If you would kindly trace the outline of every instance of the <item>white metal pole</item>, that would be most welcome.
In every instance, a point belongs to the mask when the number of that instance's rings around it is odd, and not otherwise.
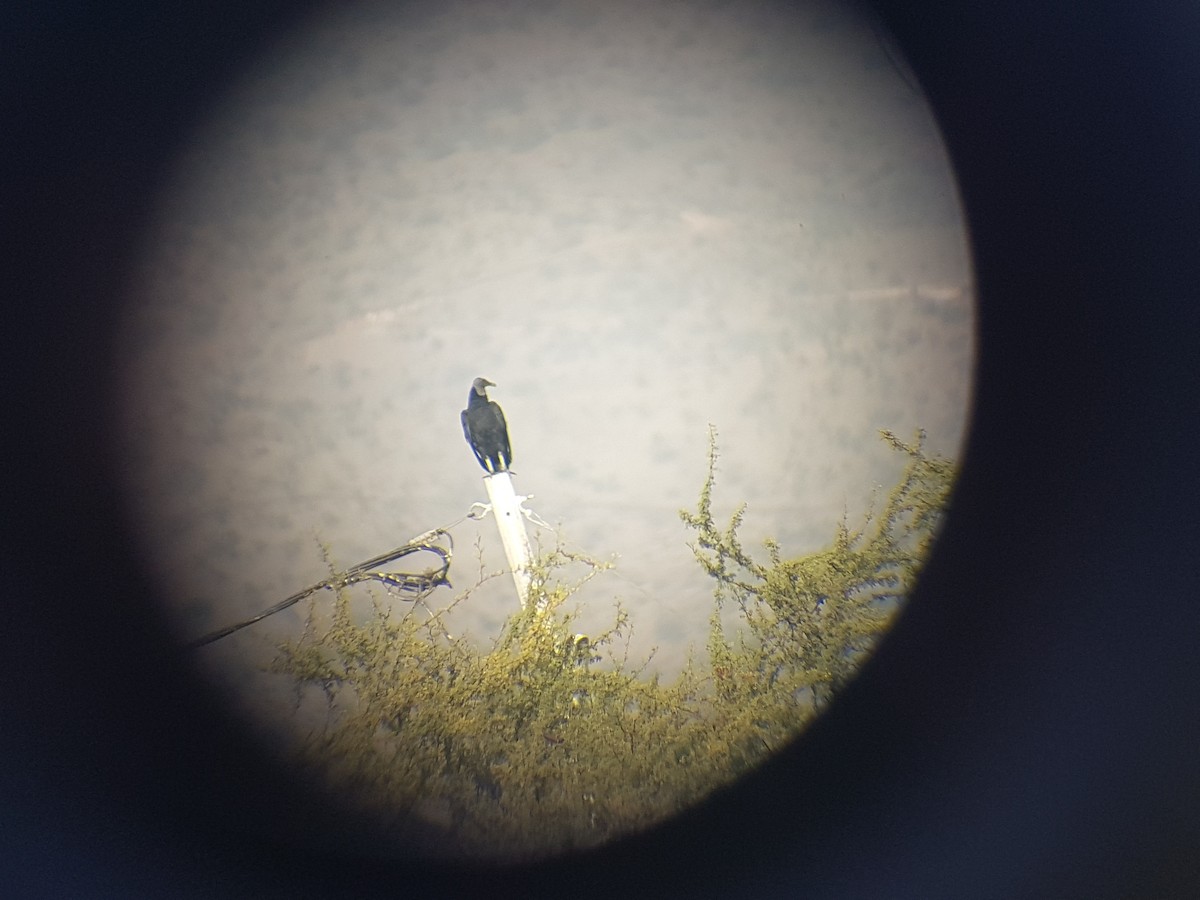
[[[483,477],[496,521],[522,609],[528,605],[530,594],[532,554],[519,499],[515,493],[509,472],[503,471]]]

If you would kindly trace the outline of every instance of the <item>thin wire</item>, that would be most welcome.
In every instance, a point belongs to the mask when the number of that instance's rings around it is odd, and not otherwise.
[[[447,526],[428,531],[402,546],[367,560],[293,594],[276,604],[245,620],[208,633],[185,644],[186,649],[194,649],[214,642],[292,606],[320,590],[338,590],[349,585],[373,580],[414,595],[403,599],[413,602],[423,599],[439,586],[449,585],[448,574],[453,554],[453,538],[449,530],[462,522],[468,515]],[[437,570],[420,574],[382,571],[380,567],[417,552],[430,552],[440,557],[443,563]],[[443,537],[450,543],[448,548],[433,542]]]

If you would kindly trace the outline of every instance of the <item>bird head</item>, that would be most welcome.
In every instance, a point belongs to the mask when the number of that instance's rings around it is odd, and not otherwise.
[[[472,387],[475,392],[481,396],[486,397],[486,387],[495,386],[494,383],[482,377],[476,377],[473,382]]]

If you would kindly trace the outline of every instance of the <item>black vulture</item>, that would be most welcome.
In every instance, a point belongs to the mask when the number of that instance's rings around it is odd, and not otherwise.
[[[513,459],[505,417],[499,405],[487,398],[486,388],[495,384],[482,377],[476,377],[473,382],[469,395],[467,408],[460,413],[464,434],[481,466],[489,473],[507,471]]]

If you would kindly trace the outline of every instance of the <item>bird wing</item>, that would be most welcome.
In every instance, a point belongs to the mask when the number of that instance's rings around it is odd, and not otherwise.
[[[481,465],[486,469],[487,468],[485,458],[480,451],[478,444],[471,432],[468,410],[461,411],[461,421],[464,435],[473,453]]]
[[[491,400],[489,404],[492,409],[499,426],[500,434],[502,437],[502,449],[505,467],[512,464],[512,455],[510,441],[505,417],[499,404]]]

